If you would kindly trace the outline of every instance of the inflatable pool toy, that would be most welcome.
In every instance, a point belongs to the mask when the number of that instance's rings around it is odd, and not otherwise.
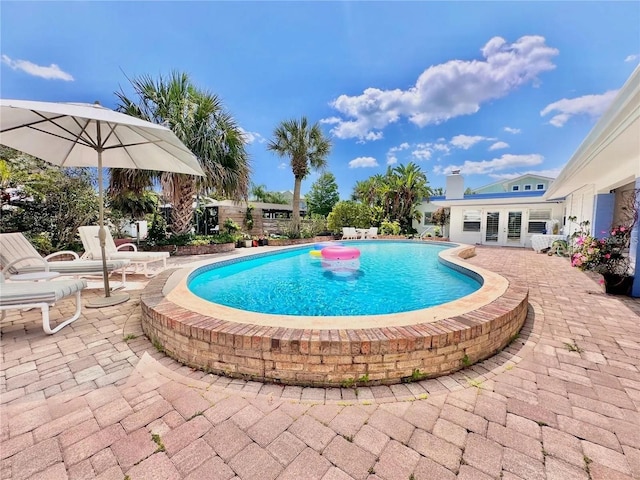
[[[312,257],[315,257],[320,258],[321,256],[321,251],[319,250],[310,250],[309,253]]]
[[[320,250],[323,259],[332,260],[349,260],[358,259],[360,256],[360,250],[354,247],[336,246],[324,247],[321,251]]]
[[[328,247],[343,246],[343,244],[339,242],[321,242],[314,245],[314,249],[318,250],[319,251],[323,249],[324,248]]]

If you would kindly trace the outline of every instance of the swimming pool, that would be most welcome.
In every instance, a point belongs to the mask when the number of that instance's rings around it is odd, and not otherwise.
[[[267,247],[263,249],[242,249],[232,257],[205,261],[200,264],[163,272],[149,282],[141,296],[143,330],[157,348],[186,365],[227,376],[287,384],[329,386],[387,384],[416,380],[450,373],[494,354],[511,341],[524,322],[528,311],[528,291],[526,286],[465,261],[475,255],[475,246],[438,243],[439,263],[477,279],[482,287],[458,299],[432,307],[389,314],[331,315],[323,316],[259,313],[215,303],[198,297],[190,290],[189,283],[200,274],[251,260],[270,261],[282,253],[299,262],[311,262],[309,247]],[[366,271],[357,278],[334,279],[344,285],[367,276]],[[389,240],[374,240],[367,242],[372,246],[393,242]],[[430,248],[430,243],[406,241],[403,243],[417,243],[420,248]],[[363,247],[362,264],[368,255]],[[227,281],[228,277],[214,283],[219,285]],[[237,289],[247,291],[244,286],[238,284]]]
[[[438,258],[438,253],[452,246],[407,242],[377,242],[365,241],[347,243],[361,252],[358,260],[343,262],[329,262],[309,253],[313,247],[287,251],[219,266],[211,265],[197,270],[190,275],[188,286],[191,292],[206,300],[230,307],[258,313],[303,316],[334,316],[379,315],[418,310],[446,303],[465,296],[479,289],[481,285],[479,277],[459,272],[443,264]]]

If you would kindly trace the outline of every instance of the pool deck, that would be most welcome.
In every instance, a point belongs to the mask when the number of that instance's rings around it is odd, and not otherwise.
[[[206,374],[181,365],[160,352],[142,335],[140,293],[149,280],[133,275],[127,287],[132,298],[127,303],[104,309],[84,309],[82,318],[54,335],[43,334],[39,312],[10,311],[1,325],[0,408],[0,479],[52,478],[147,479],[386,479],[508,479],[640,479],[640,299],[606,296],[594,278],[569,266],[567,260],[526,250],[479,247],[470,262],[528,286],[531,308],[520,337],[499,355],[449,376],[408,384],[351,388],[304,388],[238,380]],[[52,311],[52,320],[73,310],[72,301],[62,301]],[[191,262],[194,258],[170,258],[172,264]],[[85,300],[101,290],[85,290]]]

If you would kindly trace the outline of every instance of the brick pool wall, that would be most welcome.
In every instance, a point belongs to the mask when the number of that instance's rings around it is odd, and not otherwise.
[[[528,291],[526,287],[510,284],[504,293],[493,301],[470,312],[436,321],[420,323],[419,317],[413,325],[388,327],[351,329],[308,329],[266,326],[231,322],[191,311],[166,299],[162,291],[172,272],[166,271],[149,282],[141,297],[143,330],[157,348],[184,364],[213,373],[285,384],[332,386],[358,384],[390,384],[448,374],[493,355],[513,340],[526,320],[528,304]],[[467,250],[458,253],[463,259],[473,253]]]

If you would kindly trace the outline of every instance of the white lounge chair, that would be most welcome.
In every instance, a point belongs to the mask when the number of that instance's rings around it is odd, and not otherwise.
[[[129,260],[136,270],[142,267],[142,272],[147,278],[157,274],[148,272],[148,264],[161,261],[163,262],[163,270],[167,267],[166,260],[169,256],[169,252],[148,252],[138,251],[136,245],[132,243],[127,243],[116,247],[115,243],[108,229],[105,229],[106,233],[105,252],[108,260]],[[83,226],[78,229],[85,251],[82,258],[91,259],[101,259],[101,254],[100,242],[98,238],[99,226]],[[131,250],[123,250],[121,249],[131,248]]]
[[[102,276],[103,272],[102,262],[98,260],[80,260],[78,254],[72,251],[62,251],[56,252],[43,258],[22,233],[1,233],[0,238],[0,264],[3,274],[7,276],[48,271],[58,272],[62,276],[71,276],[77,278],[81,276]],[[109,273],[120,271],[122,275],[122,282],[124,286],[126,279],[125,268],[130,261],[124,260],[107,261],[107,269]],[[73,256],[73,260],[50,260],[63,255]]]
[[[8,283],[4,281],[4,276],[0,274],[0,308],[2,312],[0,320],[5,318],[6,310],[13,309],[40,308],[42,313],[43,331],[48,334],[54,334],[80,317],[81,311],[81,291],[88,286],[86,280],[78,279],[55,281]],[[58,323],[55,328],[51,328],[49,314],[50,306],[62,299],[71,295],[75,296],[76,307],[73,316]]]
[[[365,234],[365,238],[370,239],[379,237],[378,236],[378,227],[370,227],[368,231]]]
[[[358,239],[358,234],[355,227],[343,227],[342,229],[343,233],[342,240],[354,239]]]

